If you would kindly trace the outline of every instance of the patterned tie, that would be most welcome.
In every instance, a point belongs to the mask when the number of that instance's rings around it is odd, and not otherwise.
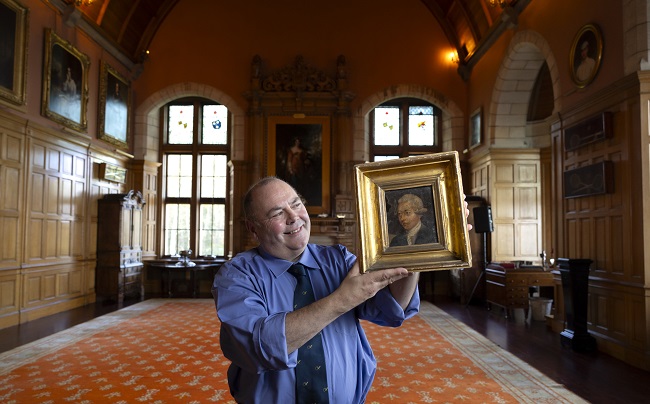
[[[298,349],[298,362],[296,368],[296,403],[304,404],[323,403],[329,403],[328,396],[327,377],[321,333],[319,333]],[[315,301],[314,295],[310,280],[303,265],[298,263],[289,268],[289,272],[296,277],[298,282],[294,294],[294,310],[299,309]]]

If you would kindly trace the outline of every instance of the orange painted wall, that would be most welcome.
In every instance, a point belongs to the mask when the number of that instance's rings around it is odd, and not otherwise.
[[[182,82],[202,82],[230,95],[243,108],[247,108],[242,93],[249,89],[250,69],[253,56],[259,54],[271,71],[293,64],[296,55],[303,55],[307,64],[331,74],[335,72],[337,55],[346,56],[350,90],[357,94],[353,108],[371,95],[393,85],[404,84],[424,85],[444,94],[463,109],[466,102],[466,85],[456,72],[456,67],[445,58],[450,49],[447,39],[429,10],[418,0],[401,0],[398,8],[393,0],[380,0],[369,2],[334,0],[325,3],[300,0],[260,1],[231,1],[207,2],[200,0],[181,0],[168,16],[158,31],[150,47],[151,53],[143,74],[134,84],[138,103],[165,87]]]

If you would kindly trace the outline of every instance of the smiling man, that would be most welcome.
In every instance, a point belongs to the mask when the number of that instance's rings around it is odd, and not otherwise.
[[[364,319],[380,325],[396,327],[418,312],[420,300],[417,291],[418,274],[399,267],[361,274],[355,257],[343,246],[322,246],[309,243],[311,222],[301,198],[289,184],[275,177],[267,177],[252,186],[244,198],[244,210],[247,228],[259,245],[255,248],[239,254],[223,265],[214,280],[213,291],[218,316],[221,322],[220,343],[223,353],[232,363],[228,372],[230,392],[238,403],[278,403],[303,402],[299,395],[317,382],[303,381],[299,351],[315,346],[315,338],[322,347],[322,364],[307,370],[308,376],[322,375],[324,385],[315,389],[324,396],[318,399],[310,398],[308,402],[363,403],[372,383],[376,369],[376,361],[359,320]],[[294,301],[294,290],[302,288],[301,279],[292,269],[296,263],[302,264],[311,283],[302,294],[313,294],[315,301],[303,307]]]

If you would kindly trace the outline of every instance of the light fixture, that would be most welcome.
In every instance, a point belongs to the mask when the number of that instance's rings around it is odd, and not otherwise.
[[[455,64],[457,64],[459,63],[459,59],[457,51],[454,50],[449,52],[448,57],[451,62]]]
[[[90,6],[93,2],[93,0],[75,0],[75,4],[78,6],[82,6],[82,5],[86,6]]]
[[[505,0],[487,0],[488,3],[490,7],[496,7],[497,5],[501,7],[501,8],[505,8],[507,4],[507,1]]]

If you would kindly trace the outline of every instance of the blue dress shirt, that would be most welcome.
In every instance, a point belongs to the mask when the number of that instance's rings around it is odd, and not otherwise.
[[[285,328],[285,315],[292,310],[296,278],[287,271],[293,263],[270,255],[258,247],[239,254],[221,267],[214,280],[213,291],[218,316],[221,322],[220,344],[225,357],[232,361],[228,371],[228,381],[232,395],[238,403],[284,403],[295,402],[295,371],[297,351],[287,352]],[[385,287],[369,300],[335,320],[322,330],[328,380],[330,403],[363,403],[370,388],[376,371],[376,361],[359,319],[368,320],[380,325],[396,327],[419,312],[420,299],[417,290],[405,311]],[[301,264],[313,269],[308,271],[317,300],[329,295],[339,286],[357,259],[343,246],[324,246],[309,244],[300,258]]]

